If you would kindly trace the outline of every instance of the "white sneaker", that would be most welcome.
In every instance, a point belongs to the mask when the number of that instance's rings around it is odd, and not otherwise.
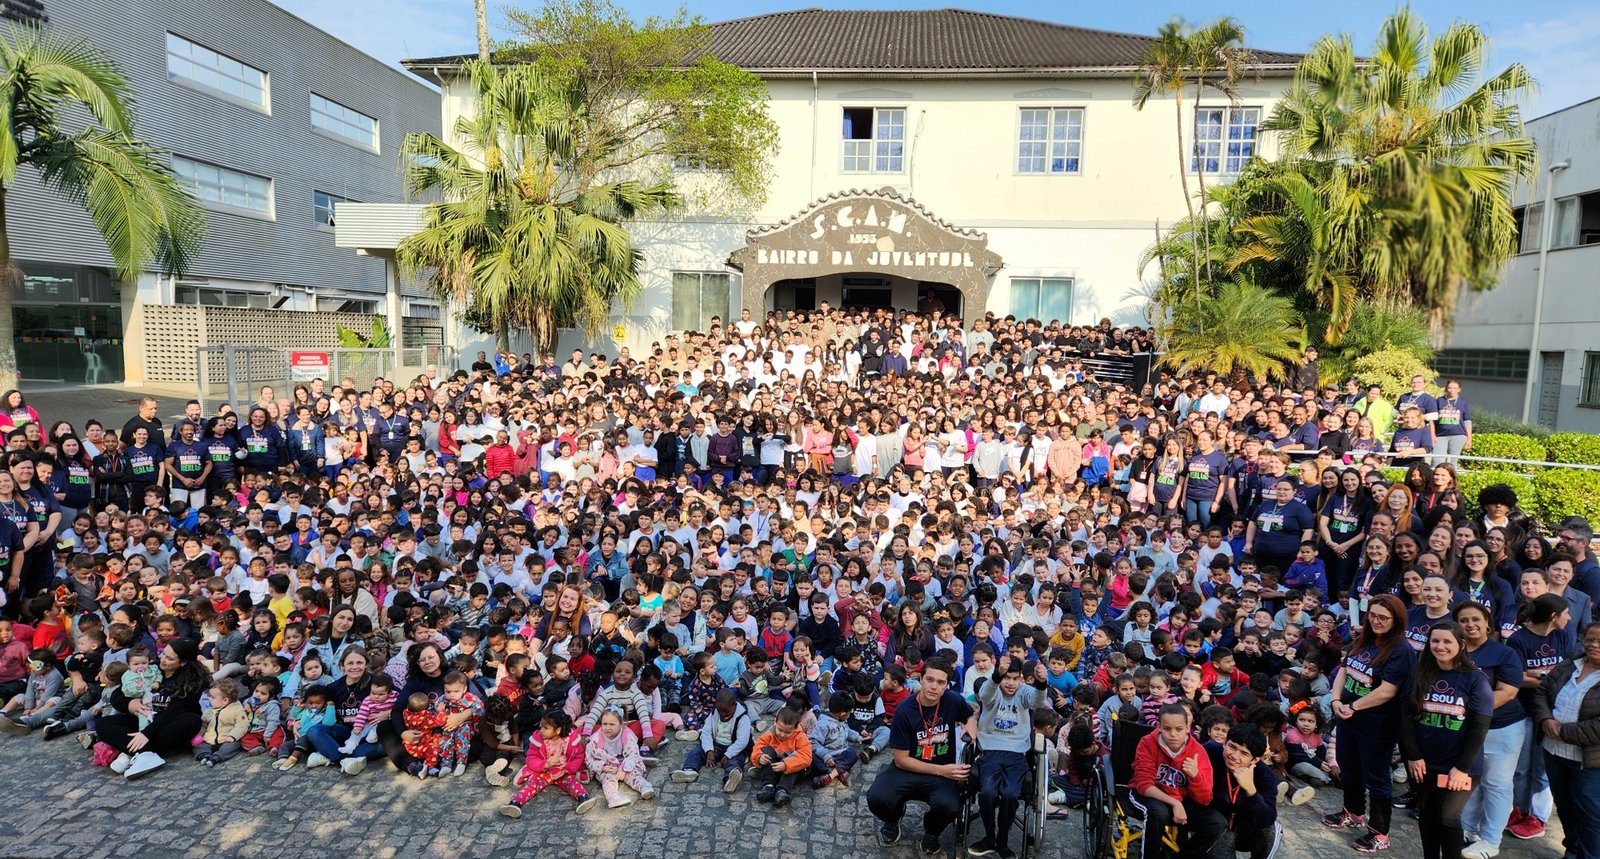
[[[1064,791],[1050,791],[1047,796],[1047,800],[1051,805],[1066,805],[1066,796]]]
[[[657,794],[656,790],[652,787],[648,787],[639,793],[642,800],[653,800]]]
[[[164,766],[165,760],[159,755],[152,752],[141,752],[135,756],[124,774],[125,779],[135,779]]]
[[[132,762],[132,757],[126,753],[122,753],[109,766],[110,770],[119,775],[125,774]]]
[[[676,731],[676,738],[686,742],[693,742],[699,740],[699,731],[691,729]]]
[[[1395,784],[1405,784],[1408,780],[1408,773],[1406,767],[1402,765],[1394,768],[1391,774],[1391,781]]]
[[[330,759],[318,752],[313,751],[308,756],[306,760],[307,769],[328,766],[333,762]]]
[[[630,806],[634,803],[634,799],[624,796],[619,796],[614,799],[608,800],[608,807],[613,809]]]
[[[1289,784],[1285,781],[1277,783],[1277,801],[1280,803],[1284,801],[1289,791]]]
[[[1303,806],[1310,802],[1316,792],[1314,788],[1307,786],[1303,786],[1293,792],[1290,799],[1290,804],[1296,806]]]
[[[582,815],[593,809],[599,801],[600,797],[592,795],[586,799],[578,803],[575,810],[576,814]]]
[[[351,776],[357,775],[365,770],[367,763],[367,759],[360,757],[346,757],[341,760],[339,765],[344,774]]]
[[[1499,847],[1481,840],[1468,845],[1462,852],[1463,859],[1492,859],[1500,854]]]
[[[671,772],[671,780],[676,783],[692,783],[698,780],[699,774],[697,771],[686,769]]]

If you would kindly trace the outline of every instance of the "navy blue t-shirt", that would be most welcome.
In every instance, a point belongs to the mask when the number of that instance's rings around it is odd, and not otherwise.
[[[1481,752],[1471,761],[1460,761],[1461,749],[1470,716],[1489,714],[1493,708],[1492,690],[1487,676],[1475,668],[1465,667],[1438,673],[1424,693],[1414,729],[1419,750],[1430,772],[1446,772],[1457,767],[1475,778],[1483,773],[1483,758]],[[1408,701],[1414,690],[1409,685],[1401,693]]]
[[[1506,645],[1495,641],[1487,641],[1470,655],[1474,665],[1490,679],[1491,691],[1501,683],[1520,688],[1523,677],[1523,661],[1521,656]],[[1491,730],[1515,724],[1527,716],[1519,699],[1514,697],[1507,703],[1495,708],[1490,726]]]
[[[1522,658],[1524,671],[1547,672],[1568,659],[1577,648],[1573,633],[1566,629],[1552,629],[1549,635],[1539,635],[1524,627],[1519,627],[1507,641],[1507,645]],[[1525,708],[1532,696],[1533,689],[1523,689],[1519,695]]]
[[[916,694],[910,695],[896,707],[890,726],[889,749],[908,750],[912,757],[927,763],[948,764],[957,762],[956,736],[961,727],[973,714],[973,710],[960,694],[947,690],[936,706],[926,707],[921,704]]]
[[[1217,450],[1207,454],[1196,454],[1189,459],[1186,469],[1188,478],[1186,490],[1186,501],[1209,502],[1216,499],[1227,458]]]
[[[1256,530],[1253,547],[1255,556],[1278,556],[1294,554],[1299,548],[1305,531],[1314,528],[1314,518],[1309,508],[1296,498],[1285,504],[1280,505],[1275,501],[1263,502],[1255,516]]]
[[[1415,662],[1415,653],[1403,645],[1395,646],[1386,660],[1377,664],[1379,648],[1375,645],[1368,645],[1347,655],[1342,663],[1344,678],[1342,686],[1337,692],[1340,702],[1351,704],[1375,690],[1385,681],[1403,689],[1412,672]],[[1398,696],[1377,710],[1384,710],[1398,704]]]
[[[1451,619],[1448,608],[1440,617],[1428,617],[1426,605],[1416,605],[1408,608],[1407,617],[1406,639],[1412,650],[1418,653],[1426,649],[1432,626],[1437,623]]]

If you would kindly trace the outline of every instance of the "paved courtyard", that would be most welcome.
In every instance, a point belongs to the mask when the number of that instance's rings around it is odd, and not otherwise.
[[[757,804],[748,788],[726,796],[710,778],[688,786],[670,783],[666,773],[682,760],[682,744],[669,745],[653,775],[661,794],[658,800],[615,812],[601,808],[579,818],[565,795],[540,796],[518,821],[494,813],[508,790],[486,788],[479,770],[455,780],[420,782],[393,772],[379,760],[363,775],[348,778],[334,768],[276,773],[263,760],[240,758],[209,771],[188,760],[175,762],[132,783],[87,764],[87,756],[69,737],[46,744],[37,735],[21,738],[0,736],[0,784],[9,785],[7,803],[0,813],[0,855],[8,857],[166,857],[179,856],[301,857],[310,855],[526,857],[532,855],[586,859],[725,856],[830,859],[859,856],[916,857],[920,806],[913,805],[902,843],[885,852],[873,841],[874,821],[865,805],[865,786],[888,758],[879,757],[849,789],[802,790],[786,812]],[[1304,809],[1284,808],[1285,857],[1353,857],[1344,837],[1316,825],[1315,817],[1337,805],[1338,792],[1327,792]],[[1070,822],[1050,824],[1044,858],[1080,857],[1080,834],[1076,815]],[[1559,859],[1558,831],[1535,843],[1509,842],[1503,856],[1513,859]],[[1401,859],[1420,857],[1413,821],[1398,812],[1393,854]]]

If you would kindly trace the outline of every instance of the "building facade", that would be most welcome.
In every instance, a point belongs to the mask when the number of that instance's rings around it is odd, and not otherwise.
[[[1529,121],[1526,129],[1538,146],[1540,170],[1534,183],[1520,185],[1513,194],[1521,245],[1497,286],[1490,291],[1466,294],[1460,298],[1448,346],[1434,362],[1442,378],[1460,378],[1472,405],[1565,431],[1600,433],[1600,261],[1600,97]]]
[[[1272,156],[1272,142],[1256,133],[1289,83],[1297,56],[1262,52],[1236,103],[1208,91],[1192,114],[1193,92],[1185,93],[1185,143],[1199,143],[1180,159],[1172,96],[1153,98],[1141,112],[1132,106],[1132,75],[1152,39],[962,10],[865,12],[811,9],[711,24],[712,53],[765,79],[780,138],[765,201],[753,211],[730,217],[692,210],[674,219],[632,225],[645,261],[643,294],[629,307],[615,309],[616,342],[638,349],[673,329],[698,328],[748,307],[758,316],[768,309],[831,306],[940,306],[973,319],[987,312],[1089,324],[1107,316],[1122,323],[1142,323],[1146,309],[1137,260],[1160,230],[1187,214],[1179,165],[1196,191],[1199,181],[1224,182],[1255,155]],[[460,75],[460,58],[407,60],[405,67],[441,86],[443,127],[474,110],[473,92]]]
[[[437,94],[413,77],[380,62],[264,0],[153,0],[110,4],[85,0],[47,0],[45,25],[84,37],[116,61],[134,91],[137,134],[168,155],[175,174],[194,188],[209,222],[203,249],[181,280],[148,273],[132,284],[119,283],[104,244],[81,207],[43,186],[35,174],[22,173],[9,193],[11,249],[26,276],[13,292],[18,359],[24,378],[32,381],[111,382],[172,381],[173,364],[194,366],[193,342],[175,345],[145,319],[145,309],[187,304],[189,317],[219,308],[258,312],[294,340],[297,321],[336,311],[364,317],[386,312],[391,279],[383,261],[355,255],[334,245],[335,208],[347,201],[394,203],[403,198],[395,154],[406,131],[440,129]],[[419,295],[399,310],[438,320],[437,305]]]

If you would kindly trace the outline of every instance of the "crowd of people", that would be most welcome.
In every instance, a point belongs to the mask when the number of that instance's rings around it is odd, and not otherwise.
[[[926,802],[921,847],[936,854],[969,779],[980,783],[978,855],[1010,856],[1029,749],[1043,735],[1050,820],[1065,818],[1105,762],[1118,723],[1142,727],[1130,788],[1150,827],[1176,826],[1178,856],[1201,857],[1230,832],[1236,850],[1269,859],[1282,839],[1276,807],[1324,796],[1326,826],[1351,830],[1357,852],[1388,850],[1395,806],[1416,816],[1426,859],[1493,858],[1506,836],[1535,839],[1558,813],[1571,858],[1600,859],[1600,576],[1588,521],[1539,522],[1504,484],[1464,497],[1456,469],[1472,438],[1471,408],[1454,380],[1436,397],[1423,377],[1396,403],[1352,380],[1322,385],[1314,352],[1263,382],[1157,372],[1148,382],[1106,377],[1109,358],[1150,351],[1147,332],[988,316],[969,327],[941,312],[833,310],[824,305],[672,335],[642,355],[481,355],[468,369],[405,380],[320,380],[207,415],[195,401],[175,420],[146,398],[135,415],[77,425],[35,412],[17,390],[0,402],[5,467],[0,469],[0,731],[81,742],[89,764],[138,779],[180,754],[213,768],[260,756],[278,769],[336,767],[352,777],[385,757],[408,779],[473,777],[501,793],[508,818],[553,786],[582,813],[656,799],[667,781],[692,791],[703,777],[781,809],[801,790],[852,790],[878,756],[865,796],[885,845],[899,840],[908,801]],[[679,769],[658,772],[667,743],[689,747]],[[1167,838],[1145,838],[1146,855],[1163,859]]]

